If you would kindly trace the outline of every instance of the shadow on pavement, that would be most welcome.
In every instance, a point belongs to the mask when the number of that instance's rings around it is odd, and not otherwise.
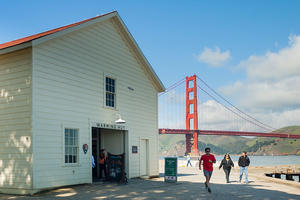
[[[190,174],[184,173],[180,173],[176,175],[179,177],[188,176],[194,176],[198,174]],[[160,177],[164,177],[164,173],[160,173],[159,176]]]
[[[289,194],[284,192],[258,188],[262,186],[258,184],[211,184],[212,193],[210,195],[206,190],[203,183],[188,182],[184,181],[176,183],[165,183],[156,179],[149,180],[131,179],[128,185],[122,185],[114,183],[108,183],[87,185],[80,185],[62,188],[39,194],[32,196],[22,196],[0,195],[0,199],[26,199],[30,200],[37,199],[82,199],[86,200],[91,199],[191,199],[195,200],[200,199],[229,199],[227,200],[236,199],[250,200],[257,199],[264,199],[269,200],[280,199],[284,200],[289,199],[300,199],[300,195]]]

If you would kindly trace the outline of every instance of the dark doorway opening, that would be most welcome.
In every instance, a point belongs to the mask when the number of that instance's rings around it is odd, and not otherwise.
[[[95,162],[95,166],[92,171],[93,182],[101,181],[101,179],[103,176],[104,175],[100,176],[100,165],[98,161],[99,161],[101,146],[101,130],[100,128],[92,127],[92,154],[94,158]]]

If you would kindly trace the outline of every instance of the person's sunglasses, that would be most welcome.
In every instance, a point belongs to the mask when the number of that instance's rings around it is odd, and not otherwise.
[[[207,151],[205,152],[209,152],[211,151]]]

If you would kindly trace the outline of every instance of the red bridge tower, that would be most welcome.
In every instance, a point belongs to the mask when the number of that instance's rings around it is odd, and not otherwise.
[[[188,130],[198,130],[198,123],[197,102],[197,92],[196,75],[194,75],[190,77],[186,77],[186,129]],[[195,131],[192,135],[190,134],[186,134],[186,153],[191,153],[194,155],[198,155],[198,133]]]

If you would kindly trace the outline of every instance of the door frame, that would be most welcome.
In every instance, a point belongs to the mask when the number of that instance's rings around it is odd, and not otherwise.
[[[149,157],[150,157],[149,152],[149,138],[140,138],[140,148],[139,163],[139,176],[149,176],[150,172],[150,165],[149,167],[150,162]],[[145,146],[146,160],[145,158],[146,162],[146,174],[144,175],[141,174],[141,167],[142,157],[143,155],[141,153],[141,148],[142,140],[145,140],[146,148]]]
[[[97,142],[96,149],[97,147],[96,152],[96,156],[94,156],[96,171],[96,176],[95,178],[98,178],[100,173],[99,162],[98,162],[101,146],[101,129],[97,127],[91,127],[91,132],[92,138],[91,136],[92,151],[91,151],[93,154],[93,129],[96,129],[97,139],[96,137]],[[92,174],[92,179],[94,178]]]

